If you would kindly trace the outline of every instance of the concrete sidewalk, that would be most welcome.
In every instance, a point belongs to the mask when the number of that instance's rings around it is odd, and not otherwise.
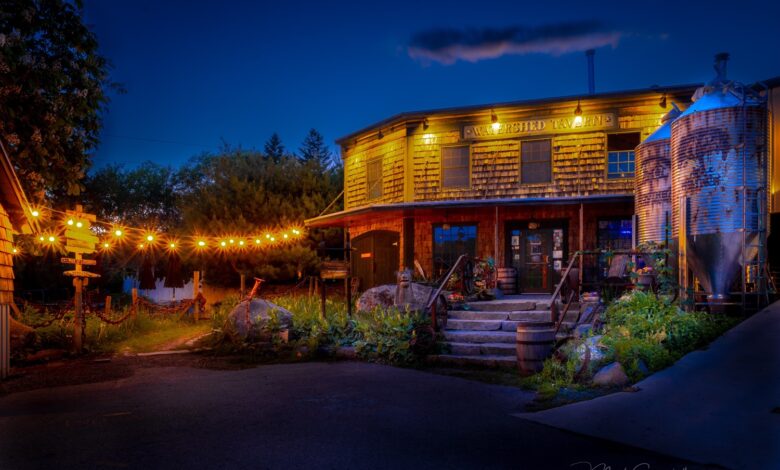
[[[780,301],[745,321],[710,345],[708,349],[691,353],[669,368],[654,375],[637,384],[641,391],[633,393],[619,393],[542,412],[515,414],[521,418],[587,435],[594,436],[703,463],[735,468],[767,469],[780,467]]]

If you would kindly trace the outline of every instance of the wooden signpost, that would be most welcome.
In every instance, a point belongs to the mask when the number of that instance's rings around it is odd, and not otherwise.
[[[75,319],[74,317],[73,349],[74,353],[80,353],[83,347],[85,324],[85,318],[83,306],[83,287],[87,285],[89,278],[99,278],[99,274],[89,272],[82,269],[86,265],[96,265],[96,261],[82,258],[82,254],[91,254],[95,252],[95,245],[100,241],[90,230],[91,222],[95,222],[97,216],[84,213],[81,205],[77,205],[75,211],[66,211],[67,216],[66,243],[65,247],[66,251],[75,255],[73,258],[61,258],[61,263],[74,265],[74,269],[63,272],[65,276],[73,277],[73,283],[75,290],[74,299]]]
[[[325,280],[330,279],[345,279],[345,294],[347,302],[347,314],[351,317],[351,291],[349,287],[350,267],[348,261],[334,260],[323,261],[320,276],[322,280],[321,285],[321,317],[324,318],[326,311],[326,289]]]

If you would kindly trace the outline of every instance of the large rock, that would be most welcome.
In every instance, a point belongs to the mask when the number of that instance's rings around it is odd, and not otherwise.
[[[270,336],[268,329],[269,322],[271,318],[271,314],[274,312],[278,320],[278,327],[283,330],[289,329],[292,324],[292,313],[282,307],[263,299],[252,299],[247,312],[247,301],[243,301],[236,305],[228,316],[229,322],[234,328],[237,334],[243,338],[260,338]]]
[[[409,283],[408,286],[401,287],[400,292],[398,286],[394,285],[383,285],[368,289],[361,295],[357,302],[357,309],[363,311],[370,311],[376,308],[386,310],[394,307],[402,311],[406,310],[420,312],[424,311],[429,298],[433,295],[435,289],[429,286],[415,283]],[[446,314],[447,308],[446,302],[440,298],[437,302],[437,312],[440,316]]]
[[[619,362],[613,362],[600,369],[595,375],[593,379],[593,383],[598,386],[607,387],[614,387],[618,386],[621,387],[627,385],[629,381],[629,379],[622,366]]]

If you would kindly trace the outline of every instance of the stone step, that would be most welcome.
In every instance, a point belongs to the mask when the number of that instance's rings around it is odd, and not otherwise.
[[[508,299],[498,299],[500,300],[484,301],[479,301],[469,302],[468,306],[470,310],[485,311],[524,311],[549,308],[549,301],[546,301],[546,305],[543,301],[524,301]],[[542,306],[538,306],[540,302],[542,302]]]
[[[448,318],[446,326],[446,330],[463,330],[486,331],[491,331],[500,330],[502,326],[502,320],[473,320],[451,319]]]
[[[467,366],[475,366],[485,368],[515,368],[517,363],[516,356],[482,355],[433,355],[428,357],[428,361],[435,364],[460,367]]]
[[[510,343],[514,344],[516,341],[516,333],[503,331],[480,331],[452,330],[442,331],[446,341],[464,343]]]
[[[516,347],[515,343],[472,343],[446,342],[445,345],[450,349],[448,354],[453,355],[473,356],[480,355],[488,355],[505,356],[516,355]]]
[[[448,320],[456,319],[463,320],[509,320],[509,312],[494,312],[482,311],[460,310],[448,310]]]

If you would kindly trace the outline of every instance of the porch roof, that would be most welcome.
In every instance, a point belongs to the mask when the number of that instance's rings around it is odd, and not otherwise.
[[[577,204],[589,204],[611,202],[633,202],[634,196],[629,193],[613,194],[582,196],[515,198],[468,199],[437,201],[426,201],[398,203],[373,204],[323,215],[310,219],[305,220],[305,226],[312,228],[337,227],[349,226],[350,222],[374,215],[380,215],[384,217],[395,215],[412,216],[416,210],[427,209],[443,209],[516,206],[529,205],[554,205]]]

